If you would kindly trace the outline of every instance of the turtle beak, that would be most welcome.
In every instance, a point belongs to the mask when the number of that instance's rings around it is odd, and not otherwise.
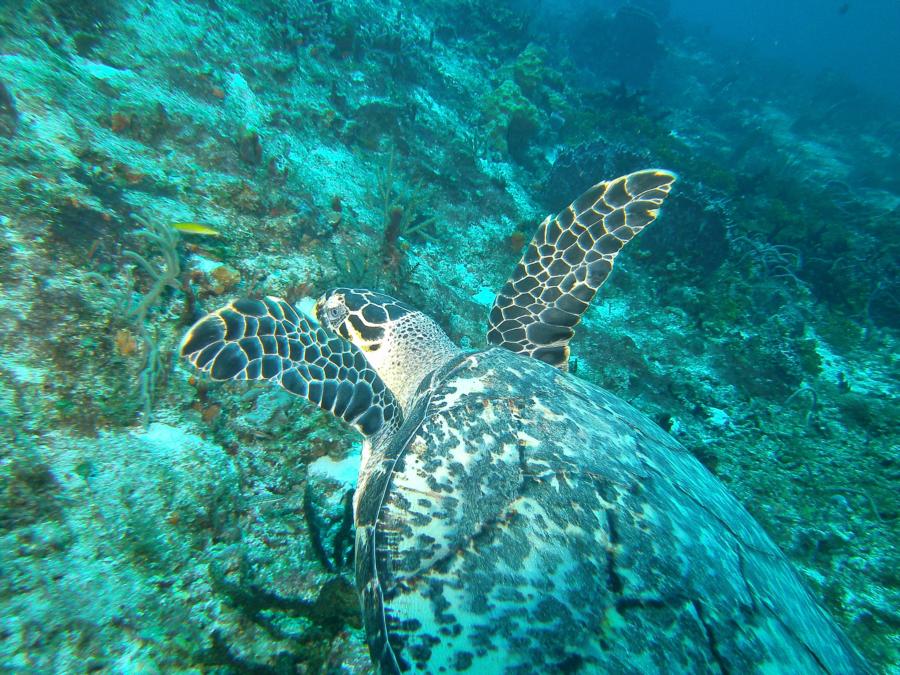
[[[316,301],[313,306],[313,313],[316,319],[320,324],[322,323],[321,316],[321,311],[325,297],[323,293]]]

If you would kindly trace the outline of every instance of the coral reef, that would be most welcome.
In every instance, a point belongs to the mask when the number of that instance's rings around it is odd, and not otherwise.
[[[746,503],[875,666],[886,671],[900,667],[898,388],[900,182],[897,177],[897,104],[848,92],[832,79],[778,74],[749,57],[740,69],[723,49],[684,27],[663,30],[666,3],[634,2],[613,15],[591,4],[559,20],[580,22],[583,32],[560,42],[536,3],[475,1],[175,2],[20,0],[0,9],[0,636],[0,671],[369,672],[351,588],[352,545],[348,511],[358,453],[355,438],[325,416],[280,391],[196,380],[171,355],[194,318],[236,296],[279,295],[304,306],[331,285],[372,285],[425,309],[465,347],[483,347],[488,307],[537,224],[595,181],[651,165],[675,170],[681,178],[661,218],[623,254],[572,346],[578,373],[634,403],[687,446]],[[221,237],[177,233],[172,223],[204,222]]]

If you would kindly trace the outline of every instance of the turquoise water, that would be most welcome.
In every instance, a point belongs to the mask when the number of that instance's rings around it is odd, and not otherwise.
[[[457,345],[484,349],[490,307],[538,225],[594,183],[645,168],[671,169],[679,178],[658,219],[625,248],[572,341],[570,371],[632,403],[685,446],[736,495],[790,559],[804,582],[878,672],[900,672],[898,365],[900,218],[898,66],[888,58],[899,23],[895,4],[786,2],[754,13],[739,5],[722,17],[700,2],[571,3],[337,0],[324,2],[4,1],[0,6],[0,622],[0,670],[7,672],[370,672],[353,579],[352,496],[361,455],[359,436],[306,402],[276,387],[211,383],[177,356],[178,345],[194,320],[238,297],[280,296],[311,313],[313,301],[331,286],[375,287],[426,311]]]

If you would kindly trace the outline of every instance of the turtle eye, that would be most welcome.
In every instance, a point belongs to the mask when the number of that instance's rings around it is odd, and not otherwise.
[[[340,307],[332,307],[328,308],[326,313],[327,317],[331,322],[336,323],[342,318],[342,311]]]

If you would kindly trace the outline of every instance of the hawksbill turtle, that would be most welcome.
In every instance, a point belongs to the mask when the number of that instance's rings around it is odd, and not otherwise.
[[[317,324],[280,298],[237,300],[197,321],[182,341],[181,354],[215,380],[266,380],[305,398],[359,430],[365,441],[354,503],[356,581],[371,658],[380,673],[672,673],[868,673],[868,666],[803,584],[787,560],[748,512],[684,447],[633,407],[606,391],[566,372],[570,338],[621,248],[655,218],[676,177],[665,170],[645,170],[594,185],[559,214],[545,219],[492,307],[487,350],[464,352],[425,314],[389,296],[363,289],[336,288],[316,302]]]

